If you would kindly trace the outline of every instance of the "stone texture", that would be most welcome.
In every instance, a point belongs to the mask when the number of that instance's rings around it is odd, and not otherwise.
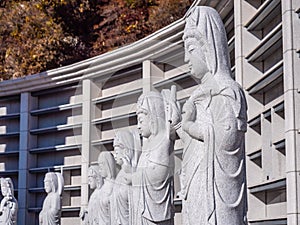
[[[113,225],[113,223],[111,223],[112,219],[112,210],[114,210],[111,206],[111,200],[113,192],[113,188],[116,176],[116,164],[115,160],[113,156],[110,152],[106,151],[104,151],[99,154],[98,161],[100,174],[104,181],[103,185],[99,191],[98,196],[100,196],[98,201],[97,204],[98,205],[97,209],[99,217],[98,216],[99,222],[99,224],[108,225]]]
[[[60,173],[48,172],[45,176],[44,183],[44,187],[47,194],[47,196],[44,201],[43,204],[42,210],[39,215],[39,225],[60,225],[61,217],[61,197],[64,187],[64,183],[62,175]]]
[[[171,95],[170,91],[163,90],[162,94],[157,92],[149,92],[140,96],[137,104],[138,128],[144,139],[141,156],[139,158],[136,170],[132,175],[132,196],[134,204],[133,205],[133,225],[152,225],[156,224],[161,225],[170,225],[174,224],[173,195],[173,184],[174,162],[173,149],[174,151],[174,141],[171,137],[170,132],[170,124],[166,113],[167,102]]]
[[[246,198],[246,185],[244,139],[244,134],[247,126],[246,103],[244,94],[241,87],[232,79],[228,54],[226,33],[221,18],[214,9],[207,7],[195,7],[187,18],[184,32],[185,60],[189,65],[192,76],[199,81],[199,85],[186,102],[183,107],[181,127],[178,126],[178,116],[172,115],[172,122],[178,128],[177,132],[185,144],[183,155],[181,178],[181,196],[183,203],[182,214],[182,224],[188,225],[207,224],[230,224],[234,225],[246,224],[247,203]]]
[[[133,204],[136,204],[132,200],[132,189],[131,174],[136,170],[137,164],[141,151],[141,141],[139,136],[137,132],[124,130],[122,131],[117,131],[114,140],[114,147],[116,163],[122,168],[117,175],[114,186],[111,205],[113,209],[112,212],[112,224],[123,225],[129,225],[133,224]]]
[[[11,178],[1,178],[1,192],[3,196],[3,199],[1,200],[0,207],[0,225],[14,225],[18,222],[17,221],[18,203],[14,196],[14,191],[13,184]]]
[[[85,225],[99,225],[100,223],[99,219],[103,216],[98,214],[102,211],[98,208],[102,206],[99,204],[101,201],[101,188],[103,184],[103,179],[100,174],[100,169],[98,165],[89,167],[88,172],[88,183],[91,189],[94,190],[90,197],[88,205],[88,208],[86,209],[81,210],[80,215],[81,220],[83,221]]]

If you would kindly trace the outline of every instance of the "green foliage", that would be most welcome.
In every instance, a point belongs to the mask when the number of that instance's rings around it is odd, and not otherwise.
[[[187,7],[191,4],[191,0],[95,0],[8,0],[0,2],[0,79],[10,79],[40,72],[82,60],[111,50],[124,45],[138,40],[183,16]]]

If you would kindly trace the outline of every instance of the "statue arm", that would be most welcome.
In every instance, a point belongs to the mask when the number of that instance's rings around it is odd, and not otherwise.
[[[80,213],[79,214],[80,219],[86,223],[83,224],[87,224],[88,210],[86,209],[81,209]]]
[[[204,131],[203,126],[204,128],[205,124],[200,124],[197,122],[190,121],[186,121],[183,125],[183,128],[182,128],[185,132],[187,134],[191,137],[197,140],[202,141],[204,140]]]
[[[0,213],[2,214],[4,210],[4,208],[9,199],[8,198],[6,195],[2,200],[0,204]]]
[[[133,168],[128,159],[124,158],[122,158],[123,162],[122,169],[124,171],[123,178],[129,183],[127,184],[132,184],[132,174],[135,172],[135,168]]]
[[[4,208],[8,208],[11,214],[14,215],[17,209],[17,205],[15,201],[14,203],[14,198],[11,196],[5,196],[2,200],[0,206],[0,216],[3,213],[4,209]]]
[[[180,123],[175,127],[176,131],[176,132],[179,137],[182,141],[183,143],[187,142],[188,138],[188,136],[186,132],[185,133],[182,127],[182,124]]]
[[[14,215],[17,213],[18,207],[18,206],[16,202],[15,201],[11,201],[9,207],[10,205],[11,215],[15,216]]]
[[[195,116],[196,118],[196,108],[193,102],[189,100],[184,104],[183,111],[182,120],[182,124],[182,132],[194,139],[201,141],[203,141],[205,127],[207,125],[203,122],[196,121]]]

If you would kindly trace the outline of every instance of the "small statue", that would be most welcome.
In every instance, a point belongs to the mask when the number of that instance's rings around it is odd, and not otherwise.
[[[99,204],[101,201],[102,196],[101,195],[101,188],[103,184],[103,179],[100,174],[100,169],[98,165],[94,165],[89,167],[88,172],[88,183],[91,189],[94,190],[90,197],[88,205],[88,209],[80,212],[80,217],[84,223],[86,225],[99,225],[99,216],[100,218],[99,211]]]
[[[116,164],[115,160],[113,156],[110,152],[106,151],[104,151],[99,154],[98,161],[100,174],[103,178],[104,179],[104,183],[99,192],[99,196],[101,196],[101,198],[99,202],[98,201],[99,209],[98,207],[99,215],[99,225],[116,225],[112,223],[112,219],[111,202],[112,195],[114,183],[116,176]]]
[[[189,65],[191,73],[195,80],[199,81],[199,85],[183,106],[182,121],[180,117],[180,110],[174,101],[172,105],[172,126],[177,132],[184,144],[181,178],[182,217],[184,225],[220,225],[224,224],[237,225],[246,224],[246,214],[247,210],[246,189],[245,157],[244,144],[247,125],[247,106],[243,91],[239,84],[232,79],[228,51],[226,33],[221,18],[215,10],[209,7],[201,6],[192,9],[186,20],[186,24],[183,37],[185,49],[185,60]]]
[[[11,178],[1,178],[1,192],[3,196],[3,198],[0,204],[0,225],[13,225],[17,224],[17,217],[18,205],[17,201],[14,196],[14,191],[13,184]]]
[[[63,191],[64,185],[64,181],[62,175],[59,173],[52,172],[48,172],[45,176],[44,183],[44,187],[47,194],[47,195],[43,203],[42,211],[40,212],[39,217],[39,225],[60,225],[61,215],[61,196]]]
[[[169,123],[166,111],[166,97],[171,94],[166,90],[161,93],[155,92],[151,92],[144,94],[139,97],[137,105],[138,127],[141,134],[144,138],[141,156],[140,155],[136,171],[132,176],[134,209],[133,216],[134,214],[133,225],[170,225],[174,224],[173,191],[174,157],[173,153],[174,147],[174,140],[172,140],[170,133],[170,123]]]
[[[139,134],[136,132],[127,131],[118,131],[116,132],[113,145],[114,145],[116,163],[122,167],[118,174],[116,178],[113,193],[112,205],[113,213],[113,225],[132,225],[132,211],[131,211],[133,203],[131,199],[131,174],[135,171],[140,152],[141,152],[141,142]]]

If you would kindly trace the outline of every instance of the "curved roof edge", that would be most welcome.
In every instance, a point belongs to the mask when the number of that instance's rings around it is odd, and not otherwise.
[[[70,82],[79,81],[84,78],[91,78],[100,76],[107,73],[111,73],[112,70],[117,70],[122,68],[126,65],[139,63],[146,59],[154,59],[154,53],[160,53],[163,49],[167,51],[172,40],[182,34],[184,24],[184,20],[183,18],[161,29],[138,41],[92,58],[88,59],[69,65],[28,76],[11,80],[7,80],[0,83],[0,96],[12,95],[26,90],[43,89],[44,83],[48,86],[52,83],[56,84],[60,82],[66,83]],[[174,34],[177,31],[181,33]]]

